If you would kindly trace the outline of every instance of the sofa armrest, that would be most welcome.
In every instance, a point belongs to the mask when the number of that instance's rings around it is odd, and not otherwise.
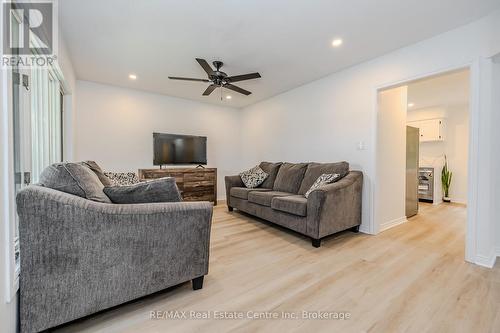
[[[230,203],[230,191],[232,187],[244,187],[244,185],[239,175],[236,175],[232,176],[225,176],[226,199],[226,202],[227,206],[231,208]]]
[[[40,331],[155,292],[207,274],[212,210],[212,204],[208,202],[186,202],[139,204],[111,204],[95,202],[69,194],[38,186],[29,186],[17,195],[17,205],[20,221],[21,268],[21,310],[23,331]]]
[[[318,239],[324,236],[350,228],[361,224],[362,189],[363,183],[363,174],[359,171],[350,171],[346,176],[337,182],[323,186],[320,188],[311,192],[308,198],[307,205],[307,234],[312,237]]]

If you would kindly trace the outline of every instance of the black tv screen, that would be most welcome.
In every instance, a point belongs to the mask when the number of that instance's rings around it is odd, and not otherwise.
[[[206,147],[208,138],[200,136],[179,135],[171,134],[153,133],[154,143],[154,165],[179,164],[207,164]]]

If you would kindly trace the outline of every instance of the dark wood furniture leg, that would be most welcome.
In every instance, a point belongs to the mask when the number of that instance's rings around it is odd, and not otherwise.
[[[317,239],[311,238],[312,244],[313,247],[318,248],[321,246],[321,239]]]
[[[192,279],[192,286],[193,290],[197,290],[202,289],[203,285],[204,276],[203,276]]]

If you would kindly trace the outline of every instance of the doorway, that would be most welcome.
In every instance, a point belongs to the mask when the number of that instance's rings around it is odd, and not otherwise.
[[[467,216],[469,148],[470,68],[465,68],[417,79],[379,90],[378,95],[376,166],[377,185],[375,191],[375,200],[374,215],[380,231],[384,231],[406,222],[419,221],[415,217],[421,214],[435,214],[447,205],[451,205],[458,210],[464,210],[459,216]],[[460,223],[464,233],[466,228],[466,218]],[[447,218],[444,213],[442,222]]]
[[[407,126],[418,130],[418,142],[414,142],[414,146],[418,146],[419,167],[418,174],[418,199],[422,202],[439,205],[446,201],[467,206],[468,179],[469,115],[469,97],[470,93],[469,84],[470,79],[469,70],[458,71],[420,80],[408,84]]]

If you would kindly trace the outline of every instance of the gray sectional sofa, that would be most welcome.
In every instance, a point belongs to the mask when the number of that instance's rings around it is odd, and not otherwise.
[[[350,171],[348,162],[330,163],[278,163],[262,162],[259,166],[269,175],[261,186],[252,189],[245,187],[239,175],[225,177],[227,204],[230,211],[236,208],[244,212],[288,228],[311,238],[313,246],[319,247],[323,237],[348,229],[357,232],[361,223],[361,214],[363,175],[360,171]],[[339,173],[342,178],[336,182],[324,186],[311,192],[307,199],[304,195],[317,179],[321,175],[326,173]]]
[[[99,202],[44,186],[30,185],[16,196],[20,225],[21,273],[20,280],[20,314],[21,332],[35,332],[42,331],[190,280],[194,290],[202,288],[203,278],[208,272],[212,204],[208,202],[167,202],[128,204],[116,204],[109,202]],[[70,185],[64,183],[62,189],[67,190]],[[63,177],[59,176],[55,181],[61,182]]]

